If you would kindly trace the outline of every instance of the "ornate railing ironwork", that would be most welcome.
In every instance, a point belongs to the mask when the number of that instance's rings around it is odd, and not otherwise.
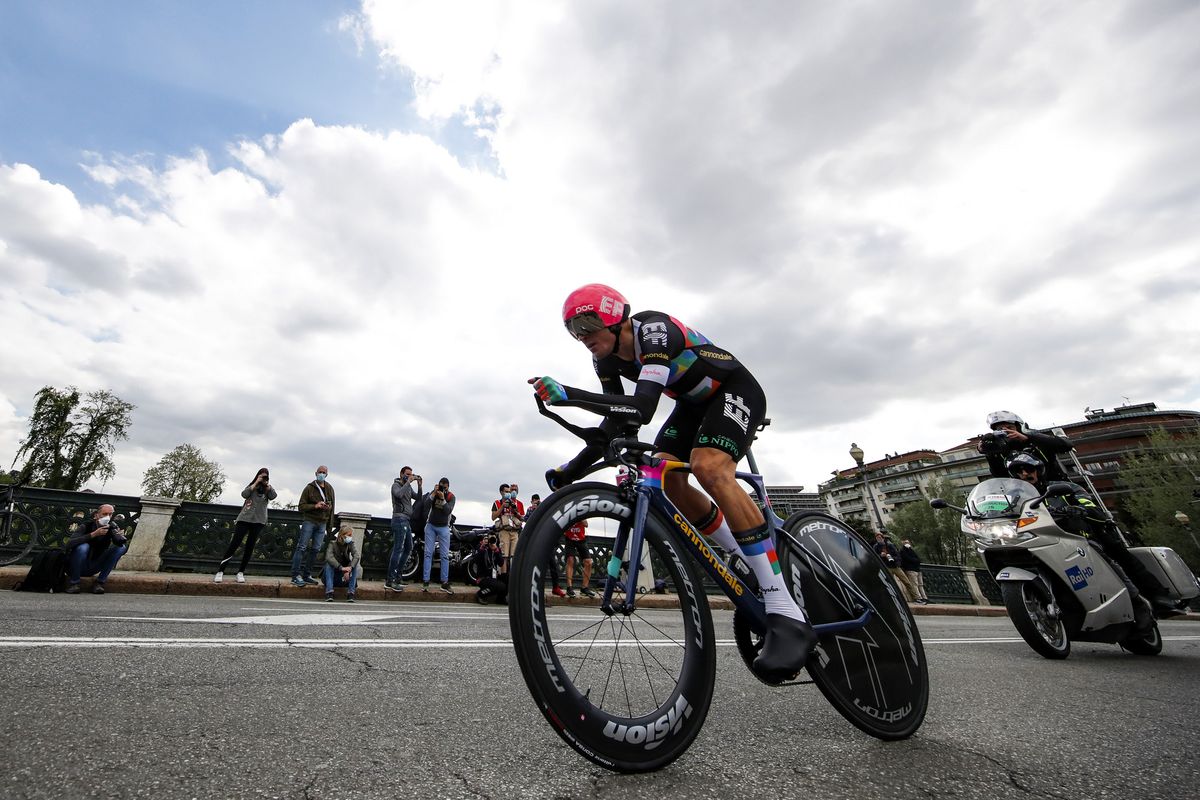
[[[994,605],[1003,605],[1003,598],[1000,587],[993,578],[988,570],[981,568],[976,568],[974,573],[982,594],[988,601]]]
[[[80,525],[88,520],[96,509],[105,504],[113,505],[117,516],[124,515],[127,521],[140,511],[140,498],[101,493],[65,491],[32,487],[25,487],[16,492],[15,509],[27,515],[32,519],[38,530],[38,539],[34,550],[18,562],[28,564],[32,559],[33,553],[54,547],[64,547]],[[23,547],[31,533],[18,527],[14,531],[17,538],[12,548]],[[136,525],[126,525],[131,534],[136,530]]]
[[[973,604],[973,599],[964,574],[961,568],[956,566],[922,565],[921,569],[925,590],[930,601],[936,603],[967,604]]]

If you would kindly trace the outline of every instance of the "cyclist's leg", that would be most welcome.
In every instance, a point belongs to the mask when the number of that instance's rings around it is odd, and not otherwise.
[[[754,663],[756,670],[768,680],[783,680],[800,671],[816,641],[816,635],[793,598],[784,579],[768,526],[757,506],[736,479],[736,464],[749,448],[759,424],[765,416],[766,398],[750,372],[744,370],[731,377],[707,406],[690,457],[693,472],[702,486],[714,499],[727,519],[738,548],[753,570],[759,583],[767,613],[767,631],[763,647]]]
[[[687,474],[672,472],[665,477],[664,490],[671,501],[693,525],[703,535],[729,553],[735,553],[738,549],[730,528],[717,503],[691,485]],[[661,429],[655,441],[657,450],[656,457],[679,461],[685,461],[692,448],[705,414],[706,407],[679,403]]]

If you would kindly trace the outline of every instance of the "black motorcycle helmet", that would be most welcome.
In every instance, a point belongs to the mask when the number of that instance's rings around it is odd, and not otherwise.
[[[1028,453],[1022,452],[1015,456],[1007,462],[1006,468],[1010,476],[1024,480],[1022,474],[1033,471],[1036,476],[1036,483],[1042,483],[1045,473],[1045,462]]]

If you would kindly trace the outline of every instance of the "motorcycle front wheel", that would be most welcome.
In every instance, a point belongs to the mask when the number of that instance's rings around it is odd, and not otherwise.
[[[1021,637],[1038,653],[1048,659],[1065,659],[1070,655],[1071,643],[1061,616],[1055,618],[1051,616],[1052,599],[1047,599],[1033,581],[1006,581],[1001,584],[1002,594],[1009,616]]]

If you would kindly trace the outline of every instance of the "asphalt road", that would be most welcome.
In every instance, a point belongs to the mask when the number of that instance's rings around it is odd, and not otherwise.
[[[0,698],[0,798],[122,797],[437,798],[733,797],[878,798],[1196,798],[1200,792],[1199,762],[1191,751],[1200,733],[1200,624],[1163,622],[1164,654],[1154,658],[1133,657],[1113,646],[1080,644],[1066,662],[1045,661],[1020,641],[1006,618],[919,617],[929,659],[933,694],[924,726],[908,741],[885,743],[866,736],[840,718],[813,687],[767,688],[747,673],[733,647],[720,648],[716,696],[703,732],[685,756],[655,775],[621,776],[590,765],[559,740],[535,709],[515,664],[504,608],[418,603],[335,603],[281,600],[104,595],[27,595],[0,591],[0,658],[7,684]],[[730,613],[715,612],[718,638],[729,639]]]

